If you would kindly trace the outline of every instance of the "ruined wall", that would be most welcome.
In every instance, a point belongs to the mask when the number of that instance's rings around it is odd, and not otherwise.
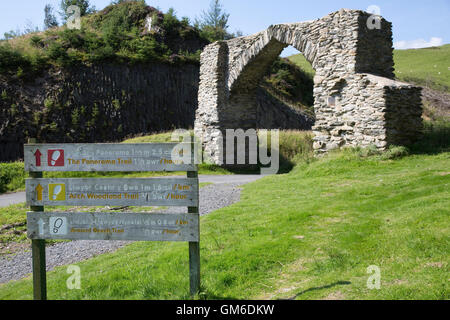
[[[291,45],[298,49],[312,65],[316,72],[314,80],[314,91],[316,122],[313,128],[315,136],[314,150],[319,154],[344,146],[365,146],[373,144],[382,150],[390,143],[408,143],[414,140],[420,130],[420,115],[421,110],[420,89],[404,84],[392,81],[393,71],[392,24],[380,18],[380,29],[369,29],[366,20],[371,16],[363,11],[342,9],[318,20],[296,23],[271,26],[266,30],[254,35],[211,44],[205,48],[201,56],[201,69],[199,93],[199,108],[196,115],[195,129],[196,135],[202,139],[206,155],[218,161],[219,137],[223,136],[226,129],[240,128],[244,129],[257,128],[257,116],[256,89],[260,80],[271,64],[286,46]],[[407,93],[413,94],[414,99],[407,99]]]

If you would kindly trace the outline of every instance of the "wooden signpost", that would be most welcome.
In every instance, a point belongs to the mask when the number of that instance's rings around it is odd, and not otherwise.
[[[26,182],[26,190],[27,204],[31,206],[31,211],[27,215],[28,236],[32,241],[34,300],[47,300],[46,282],[45,239],[90,240],[177,241],[189,242],[190,292],[193,297],[200,289],[200,270],[199,193],[198,170],[195,164],[195,145],[183,143],[147,144],[36,144],[34,139],[24,146],[25,158],[25,170],[30,171],[30,178]],[[43,179],[42,171],[119,171],[123,172],[144,171],[187,171],[187,178],[105,179]],[[44,205],[57,206],[61,205],[86,206],[188,206],[188,212],[183,214],[167,213],[97,213],[45,212]]]
[[[34,179],[26,181],[26,191],[27,203],[31,205],[48,205],[53,206],[57,205],[72,206],[184,206],[198,206],[198,179],[192,178],[175,178],[123,179],[87,179]]]

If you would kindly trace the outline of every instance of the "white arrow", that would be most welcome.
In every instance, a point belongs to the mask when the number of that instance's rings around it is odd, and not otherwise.
[[[41,219],[40,218],[38,222],[39,228],[39,235],[44,235],[44,224],[45,224],[43,220]]]

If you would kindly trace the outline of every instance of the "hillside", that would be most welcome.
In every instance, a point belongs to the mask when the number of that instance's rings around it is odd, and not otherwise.
[[[399,80],[412,83],[433,89],[450,93],[450,44],[439,47],[436,47],[420,49],[400,50],[394,50],[395,72],[396,76]]]
[[[13,76],[19,79],[31,79],[50,67],[71,67],[81,64],[104,62],[112,62],[133,64],[151,62],[175,63],[190,62],[198,63],[200,51],[209,41],[200,35],[200,31],[190,25],[187,19],[179,20],[175,15],[173,10],[164,13],[139,1],[132,1],[108,6],[102,10],[81,18],[81,29],[69,29],[65,26],[49,29],[43,32],[34,33],[14,39],[2,41],[0,45],[0,74]]]
[[[197,104],[199,69],[199,56],[202,49],[209,41],[203,37],[198,29],[190,25],[187,19],[178,19],[172,10],[164,13],[139,1],[129,1],[109,6],[98,12],[82,17],[80,29],[71,30],[64,26],[0,42],[0,161],[13,161],[23,157],[23,143],[32,136],[42,142],[108,142],[121,141],[128,136],[165,131],[177,128],[188,128],[193,126]]]

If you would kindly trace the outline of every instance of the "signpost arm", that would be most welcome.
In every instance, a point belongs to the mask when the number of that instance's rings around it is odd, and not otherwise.
[[[189,258],[190,280],[190,293],[192,297],[193,297],[200,292],[200,241],[196,242],[189,242]],[[197,186],[198,184],[198,171],[187,171],[187,178],[193,178],[197,179]],[[192,143],[191,150],[192,150],[191,157],[192,163],[195,163],[196,158],[195,155],[197,151],[196,149],[196,145]],[[188,213],[199,214],[199,209],[198,205],[195,207],[188,207]],[[200,223],[199,224],[198,232],[200,233]],[[200,239],[200,234],[199,234],[197,239]],[[196,202],[199,204],[199,201]]]
[[[45,240],[36,240],[32,239],[32,259],[33,281],[33,294],[34,300],[47,300],[46,277],[46,269]],[[30,172],[30,178],[43,178],[43,173],[41,172]],[[44,206],[31,206],[31,211],[36,212],[44,212]],[[32,144],[36,143],[36,139],[29,139],[29,144]]]

